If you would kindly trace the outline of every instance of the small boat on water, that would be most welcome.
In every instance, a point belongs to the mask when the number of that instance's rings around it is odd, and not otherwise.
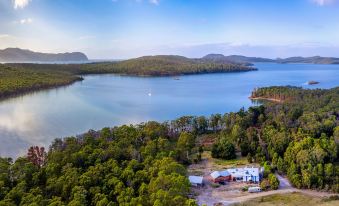
[[[308,85],[312,85],[319,84],[321,82],[315,81],[308,81],[307,83]]]
[[[175,77],[172,79],[176,80],[180,80],[180,78],[179,77]]]

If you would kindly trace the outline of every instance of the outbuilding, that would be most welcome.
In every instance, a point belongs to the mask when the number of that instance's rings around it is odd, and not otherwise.
[[[231,181],[232,178],[230,173],[226,170],[222,171],[216,171],[212,172],[210,176],[212,177],[212,181],[215,183],[219,183],[222,182]]]
[[[195,187],[202,186],[203,186],[203,177],[201,176],[189,176],[189,180],[192,186],[197,186]]]

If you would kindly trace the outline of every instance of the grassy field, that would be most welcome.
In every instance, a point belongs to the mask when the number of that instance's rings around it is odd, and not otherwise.
[[[246,157],[237,156],[237,158],[232,160],[215,159],[214,158],[214,162],[215,164],[229,167],[246,166],[248,164],[249,164]]]
[[[287,206],[334,206],[339,205],[339,200],[334,200],[330,198],[323,198],[310,196],[299,193],[290,193],[286,194],[278,194],[252,199],[246,202],[242,203],[235,204],[234,206]]]
[[[246,157],[243,157],[239,154],[237,154],[237,159],[227,160],[212,158],[211,153],[210,151],[206,151],[202,154],[202,158],[205,159],[207,159],[211,164],[217,167],[229,168],[234,167],[243,167],[249,164]]]

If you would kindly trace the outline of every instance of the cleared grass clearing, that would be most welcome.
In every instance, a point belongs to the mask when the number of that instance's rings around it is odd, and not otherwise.
[[[294,193],[281,194],[277,194],[266,196],[255,198],[245,202],[241,203],[234,204],[234,206],[258,206],[256,205],[263,206],[335,206],[339,205],[339,200],[334,200],[330,198],[323,198],[311,196],[299,193],[300,192],[292,192]]]
[[[242,157],[239,152],[239,155],[238,153],[236,159],[229,160],[225,160],[221,159],[212,158],[211,153],[210,151],[206,151],[202,154],[202,158],[205,159],[207,159],[211,164],[217,168],[225,168],[239,167],[243,167],[247,165],[250,165],[257,166],[257,164],[250,164],[248,161],[246,157]]]
[[[246,157],[241,157],[237,156],[237,158],[232,160],[226,160],[218,159],[214,159],[214,163],[218,165],[225,166],[228,168],[230,167],[245,166],[249,164]]]

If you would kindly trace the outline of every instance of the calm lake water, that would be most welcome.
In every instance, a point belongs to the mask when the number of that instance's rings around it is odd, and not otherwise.
[[[8,156],[15,157],[25,154],[29,145],[37,145],[48,146],[54,138],[80,134],[91,129],[98,129],[108,126],[137,123],[152,120],[162,121],[169,120],[185,115],[209,115],[215,113],[222,113],[239,110],[242,106],[246,108],[252,105],[248,97],[255,87],[279,85],[288,85],[301,86],[307,88],[330,88],[339,86],[339,65],[282,64],[263,63],[255,65],[260,71],[237,73],[194,75],[181,76],[179,80],[175,80],[171,77],[131,77],[112,75],[96,75],[86,76],[84,82],[78,82],[70,86],[30,94],[0,102],[0,156]],[[310,80],[320,81],[318,85],[311,86],[304,84]]]

